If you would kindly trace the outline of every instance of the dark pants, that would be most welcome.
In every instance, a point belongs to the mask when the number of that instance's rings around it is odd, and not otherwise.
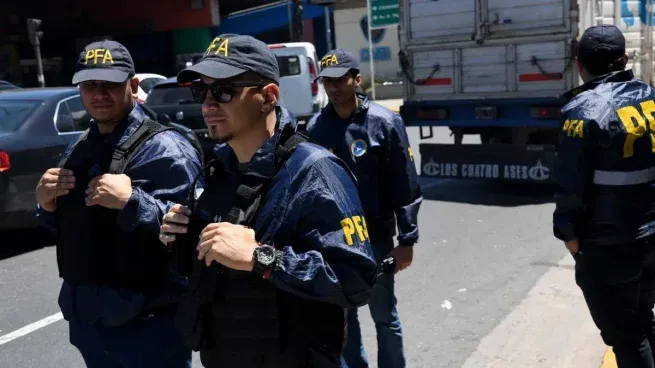
[[[619,368],[655,368],[654,358],[655,348],[655,317],[653,313],[655,302],[655,242],[651,240],[611,246],[596,246],[582,247],[582,253],[576,256],[576,282],[583,293],[593,319],[605,343],[613,348]]]
[[[172,316],[138,318],[122,326],[107,326],[100,323],[92,324],[86,324],[78,322],[69,322],[70,341],[80,352],[88,368],[141,368],[145,367],[178,368],[191,368],[191,351],[187,348],[178,331],[174,328]]]
[[[385,274],[379,278],[373,289],[368,305],[376,330],[378,350],[377,355],[377,364],[379,368],[404,368],[406,365],[404,353],[402,328],[396,305],[397,301],[394,291],[394,274]],[[344,349],[343,357],[347,368],[367,368],[369,365],[363,343],[357,309],[349,309],[347,316],[347,339]],[[394,247],[393,238],[372,243],[376,260],[379,264]]]

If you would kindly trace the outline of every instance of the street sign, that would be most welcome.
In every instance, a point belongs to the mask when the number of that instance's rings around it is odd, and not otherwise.
[[[370,24],[371,28],[384,28],[398,24],[400,20],[400,15],[399,13],[400,9],[399,0],[370,0],[370,8],[371,20]]]

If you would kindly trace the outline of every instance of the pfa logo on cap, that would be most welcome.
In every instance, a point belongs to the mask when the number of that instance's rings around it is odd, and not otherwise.
[[[360,139],[356,139],[351,145],[351,152],[354,157],[360,157],[364,155],[366,153],[367,149],[367,144],[364,140]]]

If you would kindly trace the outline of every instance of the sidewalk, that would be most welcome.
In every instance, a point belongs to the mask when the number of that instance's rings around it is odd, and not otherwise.
[[[462,368],[600,368],[615,368],[616,366],[603,363],[604,355],[607,350],[588,312],[582,293],[575,283],[572,258],[567,255],[556,264],[552,264],[549,269],[539,280],[522,301],[496,327],[492,332],[482,339],[477,349],[464,364]]]
[[[391,99],[389,100],[375,100],[375,102],[381,105],[386,107],[391,110],[397,112],[399,112],[399,108],[403,103],[403,99]]]

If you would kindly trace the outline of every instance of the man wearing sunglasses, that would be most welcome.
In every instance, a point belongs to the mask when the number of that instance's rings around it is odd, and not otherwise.
[[[418,240],[417,215],[423,199],[412,154],[404,124],[399,115],[369,100],[365,95],[355,93],[362,81],[357,60],[349,51],[337,49],[327,53],[321,60],[322,71],[318,77],[323,81],[330,103],[308,123],[307,131],[313,140],[327,148],[349,165],[358,181],[359,192],[365,211],[373,252],[378,263],[390,256],[394,256],[396,263],[395,273],[410,266],[413,256],[413,246]],[[405,368],[401,325],[396,306],[393,273],[381,278],[375,286],[368,305],[376,327],[378,346],[378,367],[383,368]],[[349,368],[363,368],[368,366],[357,315],[357,309],[351,309],[348,313],[348,340],[344,352],[344,358]],[[398,246],[394,246],[396,222],[399,230]]]
[[[57,261],[63,282],[58,301],[64,317],[69,322],[70,342],[78,348],[88,368],[121,367],[127,368],[152,367],[182,368],[191,367],[191,352],[173,323],[177,300],[187,283],[168,271],[168,252],[161,247],[158,237],[161,218],[174,203],[183,203],[194,178],[200,172],[201,164],[198,153],[190,143],[174,130],[166,130],[147,116],[132,96],[138,86],[132,59],[127,49],[117,42],[104,40],[90,44],[81,52],[72,83],[78,85],[82,102],[87,112],[92,118],[89,129],[67,148],[58,167],[49,169],[42,177],[36,189],[39,218],[58,232]],[[57,119],[67,119],[68,107],[62,102]]]
[[[192,82],[193,95],[202,105],[202,111],[211,137],[220,143],[215,150],[216,158],[204,171],[204,189],[191,208],[176,206],[165,216],[160,237],[161,241],[174,247],[191,247],[190,261],[195,260],[188,293],[182,298],[192,304],[199,300],[210,299],[201,309],[181,307],[178,315],[179,325],[193,348],[199,350],[204,367],[277,368],[340,367],[345,328],[345,310],[366,304],[375,279],[376,265],[372,258],[366,225],[353,177],[344,163],[321,147],[305,141],[287,149],[287,145],[295,136],[297,122],[286,109],[277,106],[279,95],[279,69],[276,58],[266,44],[250,36],[221,35],[210,44],[202,60],[178,74],[179,83]],[[260,195],[241,212],[236,207],[251,190],[244,186],[253,181],[265,184]]]

